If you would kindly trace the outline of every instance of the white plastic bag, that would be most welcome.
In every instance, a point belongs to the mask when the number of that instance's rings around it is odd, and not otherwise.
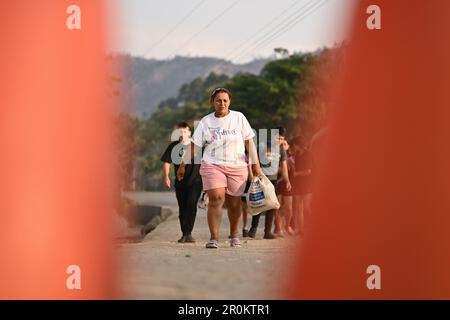
[[[203,191],[198,201],[197,206],[197,207],[201,209],[206,210],[208,207],[209,200],[207,192]]]
[[[250,185],[247,195],[246,200],[247,200],[248,212],[252,215],[256,215],[264,211],[267,211],[273,209],[279,209],[280,205],[277,198],[273,184],[270,181],[264,174],[259,177],[254,177]]]

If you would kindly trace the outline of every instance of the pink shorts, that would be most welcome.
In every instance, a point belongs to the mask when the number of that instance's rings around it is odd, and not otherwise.
[[[213,164],[202,161],[200,169],[200,174],[202,178],[203,188],[205,191],[213,189],[222,188],[226,188],[226,194],[233,196],[241,196],[244,192],[248,176],[248,167],[234,167],[217,164]]]

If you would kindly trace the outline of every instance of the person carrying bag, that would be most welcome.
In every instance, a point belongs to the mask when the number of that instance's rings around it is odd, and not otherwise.
[[[252,216],[251,228],[248,233],[249,238],[255,238],[260,218],[263,211],[265,216],[265,220],[264,239],[275,239],[276,237],[272,232],[272,228],[275,215],[280,207],[280,204],[276,196],[275,187],[277,184],[278,172],[281,168],[283,178],[287,184],[287,188],[291,188],[287,172],[287,156],[286,151],[281,144],[284,138],[284,131],[279,129],[279,132],[274,134],[273,139],[266,145],[260,145],[259,149],[261,162],[262,175],[259,176],[259,184],[254,180],[252,192],[253,192],[252,199],[248,198],[250,200],[248,206]],[[264,190],[263,194],[257,193],[258,188]]]

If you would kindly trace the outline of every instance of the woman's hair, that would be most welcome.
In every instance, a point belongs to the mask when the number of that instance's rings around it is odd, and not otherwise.
[[[230,91],[228,89],[219,87],[213,90],[210,96],[210,102],[213,102],[217,94],[223,92],[228,94],[230,100],[232,99],[232,95]]]

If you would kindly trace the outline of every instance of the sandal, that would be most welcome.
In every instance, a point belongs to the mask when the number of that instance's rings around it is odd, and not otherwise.
[[[239,238],[232,238],[230,242],[230,246],[233,247],[241,247],[241,243]]]
[[[212,248],[217,249],[218,247],[218,241],[216,240],[209,240],[207,244],[206,243],[206,248]]]

